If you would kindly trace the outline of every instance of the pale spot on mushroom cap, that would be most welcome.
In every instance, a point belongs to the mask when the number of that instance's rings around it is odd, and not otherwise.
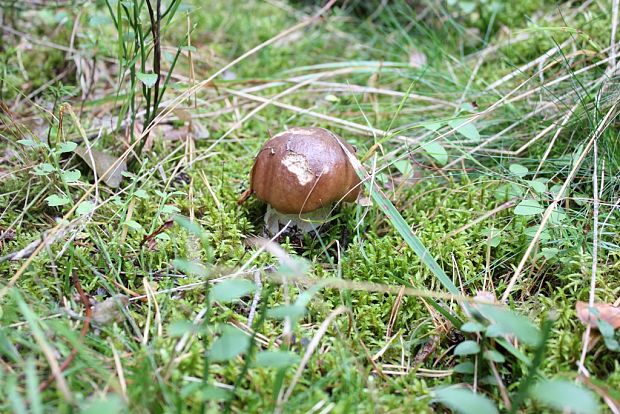
[[[283,158],[281,162],[291,173],[295,175],[297,179],[302,186],[306,185],[314,179],[314,175],[311,169],[305,156],[294,152],[288,152]]]

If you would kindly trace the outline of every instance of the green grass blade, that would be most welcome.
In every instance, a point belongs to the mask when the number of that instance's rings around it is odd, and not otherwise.
[[[342,149],[347,155],[351,163],[374,201],[388,218],[394,227],[405,241],[410,248],[414,251],[421,261],[450,293],[456,295],[461,295],[460,291],[433,257],[430,252],[422,242],[413,232],[409,226],[390,200],[385,196],[374,180],[370,180],[368,175],[364,167],[360,162],[345,146],[341,144]],[[437,310],[441,306],[433,300],[429,300]]]

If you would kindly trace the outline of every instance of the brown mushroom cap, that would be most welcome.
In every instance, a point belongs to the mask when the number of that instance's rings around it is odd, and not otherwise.
[[[251,191],[261,200],[269,204],[280,213],[289,214],[307,213],[341,200],[349,202],[355,201],[360,191],[359,178],[339,142],[343,144],[351,153],[355,152],[353,147],[335,134],[323,128],[311,127],[293,128],[278,134],[266,142],[257,156],[250,175]]]

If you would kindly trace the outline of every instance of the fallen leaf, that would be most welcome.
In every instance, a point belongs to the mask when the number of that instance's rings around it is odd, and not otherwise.
[[[146,243],[149,250],[156,250],[156,246],[157,246],[155,238],[160,234],[166,230],[172,227],[174,220],[169,220],[163,224],[152,233],[148,235],[145,235],[140,245],[141,246]]]
[[[92,322],[98,325],[104,325],[109,323],[122,321],[123,317],[122,308],[126,307],[129,302],[129,298],[125,295],[119,294],[109,298],[102,302],[95,305],[92,310]]]
[[[440,342],[440,337],[436,335],[432,335],[429,339],[422,347],[417,353],[414,359],[413,365],[419,365],[423,363],[427,360],[429,356],[433,354],[437,348]]]
[[[578,301],[576,304],[576,308],[577,316],[584,325],[590,325],[593,329],[598,327],[597,321],[600,320],[607,322],[615,329],[620,328],[620,307],[616,307],[610,304],[604,303],[595,303],[592,307],[598,311],[598,315],[590,310],[588,302]]]
[[[98,150],[90,148],[90,150],[80,146],[75,149],[74,152],[81,157],[90,168],[95,171],[98,177],[102,177],[104,183],[111,188],[118,188],[122,179],[122,173],[127,171],[127,163],[123,160],[118,163],[118,158]],[[108,170],[116,163],[116,165],[110,172]]]

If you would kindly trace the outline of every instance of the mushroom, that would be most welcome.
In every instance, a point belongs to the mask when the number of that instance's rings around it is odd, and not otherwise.
[[[258,154],[250,174],[250,187],[238,202],[242,203],[252,194],[268,204],[265,220],[267,231],[271,234],[277,233],[282,225],[289,223],[303,232],[314,230],[326,221],[334,204],[339,201],[354,202],[360,193],[360,181],[344,149],[351,153],[356,152],[353,147],[337,135],[323,128],[311,127],[296,127],[279,133],[266,142]]]

